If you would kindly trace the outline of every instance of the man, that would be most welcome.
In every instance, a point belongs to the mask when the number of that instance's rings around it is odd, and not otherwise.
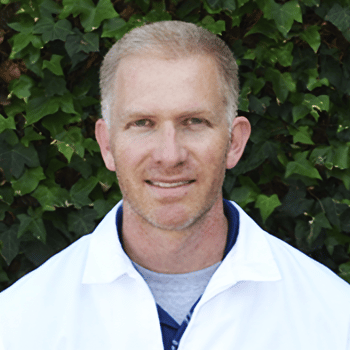
[[[228,47],[216,36],[192,24],[174,21],[156,23],[135,29],[114,45],[105,58],[101,71],[103,118],[96,123],[96,135],[106,167],[117,175],[123,198],[104,219],[92,234],[85,236],[0,294],[0,350],[36,349],[43,350],[147,349],[294,350],[350,350],[350,286],[325,267],[260,229],[235,203],[223,200],[222,191],[225,170],[236,165],[242,154],[250,133],[250,125],[245,117],[236,117],[238,89],[237,66]]]

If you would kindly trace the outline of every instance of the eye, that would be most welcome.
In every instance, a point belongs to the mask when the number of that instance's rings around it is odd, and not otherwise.
[[[139,120],[138,120],[134,122],[133,123],[134,126],[139,127],[150,127],[154,124],[153,123],[151,120],[147,119],[141,119]]]
[[[190,119],[186,119],[185,122],[186,125],[199,125],[204,123],[204,120],[199,118],[188,118]]]

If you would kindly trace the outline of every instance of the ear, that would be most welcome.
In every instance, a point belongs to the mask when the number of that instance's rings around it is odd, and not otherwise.
[[[109,132],[108,127],[106,123],[103,119],[100,119],[96,122],[95,127],[95,133],[96,139],[100,147],[101,153],[105,164],[108,170],[112,171],[116,171],[114,159],[113,155],[110,149],[109,136]]]
[[[243,117],[236,117],[233,122],[232,127],[231,137],[231,141],[227,157],[226,168],[229,169],[233,168],[238,162],[242,155],[249,138],[251,131],[251,127],[249,122],[247,118]]]

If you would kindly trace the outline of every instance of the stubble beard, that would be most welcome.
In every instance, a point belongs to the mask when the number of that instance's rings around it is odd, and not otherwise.
[[[216,189],[218,189],[215,196],[213,196],[209,203],[203,207],[195,216],[193,216],[186,221],[180,224],[176,225],[177,224],[169,225],[161,224],[160,222],[141,210],[139,205],[133,201],[133,199],[129,196],[125,185],[124,187],[123,181],[120,181],[120,177],[118,174],[118,167],[115,161],[116,174],[121,192],[123,197],[123,204],[128,206],[131,211],[138,217],[152,226],[159,229],[169,231],[181,231],[190,228],[196,224],[200,224],[201,220],[203,222],[206,215],[213,207],[221,194],[222,197],[222,187],[225,175],[227,154],[228,148],[227,146],[223,160],[221,164],[222,173],[219,180],[220,186],[217,185],[217,180],[212,183],[211,189],[208,193],[207,198],[204,199],[205,204],[210,197],[210,194]]]

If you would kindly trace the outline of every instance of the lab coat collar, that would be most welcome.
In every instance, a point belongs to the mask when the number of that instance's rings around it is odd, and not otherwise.
[[[82,281],[83,284],[106,283],[110,283],[122,276],[127,274],[134,278],[137,273],[132,264],[130,259],[124,251],[119,240],[116,224],[116,214],[123,201],[121,200],[104,218],[97,227],[91,236],[85,268]]]
[[[235,203],[231,201],[239,212],[239,231],[237,241],[225,258],[211,280],[209,286],[222,280],[231,285],[241,281],[276,281],[282,278],[280,273],[270,247],[266,233]],[[110,283],[122,276],[126,274],[134,278],[139,278],[139,275],[133,266],[130,259],[124,251],[119,240],[116,224],[116,214],[123,201],[120,201],[106,216],[91,235],[86,264],[83,276],[82,283],[86,284],[103,283]]]

